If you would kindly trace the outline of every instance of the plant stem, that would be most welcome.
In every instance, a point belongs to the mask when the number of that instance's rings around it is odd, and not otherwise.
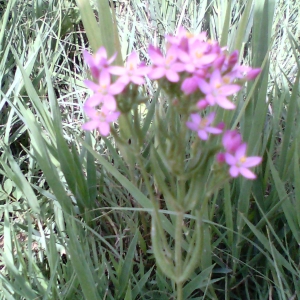
[[[176,284],[177,288],[177,300],[183,300],[183,283],[181,282],[179,282]]]
[[[181,210],[177,215],[176,223],[175,240],[175,264],[176,268],[175,270],[176,276],[177,282],[176,280],[177,294],[177,299],[182,299],[182,287],[183,283],[181,279],[182,269],[182,231],[183,213]]]
[[[131,125],[131,123],[127,115],[126,114],[125,119],[130,129],[130,130],[132,137],[132,149],[135,156],[136,162],[140,169],[141,174],[149,194],[149,197],[153,205],[154,216],[153,216],[156,220],[159,234],[163,245],[163,247],[166,253],[167,257],[171,257],[171,253],[172,253],[167,241],[163,228],[159,214],[158,209],[158,204],[154,195],[152,186],[150,182],[149,177],[145,168],[145,165],[140,153],[140,145],[141,141],[139,141],[135,131]]]

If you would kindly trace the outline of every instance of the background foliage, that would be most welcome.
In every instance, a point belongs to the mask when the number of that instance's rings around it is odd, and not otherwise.
[[[119,48],[119,62],[135,49],[143,60],[148,61],[147,47],[149,43],[165,48],[164,33],[174,33],[180,25],[194,32],[207,31],[209,36],[228,48],[240,50],[240,59],[247,65],[265,68],[258,80],[246,87],[236,100],[238,107],[236,114],[229,112],[221,116],[232,128],[239,127],[252,152],[263,156],[263,164],[257,171],[258,179],[252,182],[239,178],[228,184],[212,198],[209,205],[210,213],[204,221],[213,238],[205,240],[205,249],[199,258],[203,263],[193,274],[184,288],[184,298],[189,299],[296,299],[300,297],[299,270],[300,217],[299,116],[299,74],[300,5],[297,1],[253,0],[208,0],[204,1],[182,0],[167,1],[163,0],[144,1],[136,0],[106,2],[99,0],[94,2],[65,0],[31,1],[10,0],[0,3],[0,150],[0,203],[1,221],[0,295],[1,299],[174,299],[173,286],[155,263],[151,249],[150,220],[151,205],[138,169],[126,167],[134,157],[124,157],[122,150],[117,148],[112,139],[101,139],[97,133],[83,133],[80,126],[84,121],[82,106],[89,92],[81,82],[90,75],[82,59],[82,50],[90,47],[95,50],[104,43],[110,53]],[[143,127],[151,140],[151,121],[154,116],[154,105],[158,108],[163,105],[163,97],[148,80],[146,90],[151,100],[139,110],[139,114]],[[190,222],[196,217],[186,214],[185,221]],[[147,158],[149,150],[146,144],[142,154]],[[172,212],[164,211],[160,212],[171,219]]]

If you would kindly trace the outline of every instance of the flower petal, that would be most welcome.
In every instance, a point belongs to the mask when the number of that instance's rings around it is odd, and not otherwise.
[[[173,63],[171,66],[171,68],[172,70],[177,72],[181,72],[185,70],[185,65],[181,63]]]
[[[109,70],[110,73],[116,75],[122,75],[127,73],[127,69],[123,67],[117,66],[111,66]]]
[[[205,55],[199,59],[199,60],[198,64],[202,64],[205,65],[210,64],[217,58],[217,54],[209,54]]]
[[[107,122],[112,123],[110,122],[115,122],[118,118],[120,116],[120,112],[116,111],[117,112],[111,112],[111,113],[107,115],[106,120]]]
[[[230,167],[229,172],[231,176],[235,178],[236,177],[238,176],[239,172],[239,168],[234,165]]]
[[[212,96],[214,95],[208,94],[206,95],[206,99],[205,99],[209,105],[214,106],[216,103],[216,97]]]
[[[198,125],[192,122],[186,122],[186,126],[191,130],[193,131],[197,131],[198,129]]]
[[[83,51],[83,56],[85,61],[89,66],[94,65],[94,60],[91,54],[86,50]]]
[[[95,60],[98,62],[104,58],[107,59],[107,54],[106,50],[104,46],[101,46],[97,51],[95,54]]]
[[[158,65],[164,65],[164,62],[165,60],[160,51],[160,50],[151,45],[150,45],[148,49],[148,53],[153,63],[153,64]]]
[[[235,165],[237,163],[237,159],[231,154],[229,153],[225,153],[225,160],[228,165]]]
[[[154,68],[149,72],[148,77],[151,79],[155,79],[153,80],[159,79],[165,76],[166,71],[165,68],[159,67],[155,67],[157,68]]]
[[[213,88],[214,87],[220,84],[221,82],[222,84],[221,74],[219,69],[215,69],[212,73],[210,77],[210,84]]]
[[[171,69],[170,69],[166,71],[166,75],[167,79],[171,82],[178,82],[180,78],[178,74],[174,71]]]
[[[104,96],[103,101],[103,105],[108,109],[113,111],[115,110],[117,106],[115,98],[111,95],[108,94]]]
[[[108,91],[111,95],[116,95],[121,93],[124,89],[126,85],[123,81],[119,80],[116,81],[116,82],[109,86]]]
[[[135,71],[135,75],[144,76],[148,74],[152,69],[150,66],[145,66],[141,65],[143,66],[138,66],[138,67]]]
[[[104,122],[100,122],[98,125],[98,127],[99,131],[102,136],[108,136],[110,132],[110,127],[109,123]]]
[[[99,124],[99,121],[95,120],[90,120],[92,121],[88,121],[88,122],[83,124],[82,127],[83,131],[84,130],[90,131],[93,130],[97,128]]]
[[[208,94],[212,92],[212,88],[211,87],[206,81],[201,78],[199,78],[198,81],[198,85],[200,89],[204,94]]]
[[[108,59],[106,63],[109,65],[114,61],[117,56],[117,52],[115,52],[110,59]]]
[[[207,124],[211,124],[214,120],[216,113],[215,112],[211,112],[206,118],[208,122]]]
[[[108,71],[109,70],[103,69],[101,72],[100,76],[99,81],[102,87],[103,86],[109,86],[111,81],[110,75]]]
[[[246,143],[242,143],[237,149],[235,153],[236,158],[239,160],[242,158],[246,158],[247,146],[247,144]]]
[[[140,85],[144,83],[144,79],[142,77],[138,76],[131,76],[131,78],[130,78],[132,82],[138,85]]]
[[[100,87],[95,83],[89,80],[84,80],[83,82],[85,86],[94,91],[98,91]]]
[[[218,128],[214,127],[208,127],[207,126],[206,131],[213,134],[221,134],[222,132],[222,130]]]
[[[206,131],[204,130],[199,130],[198,133],[199,138],[203,140],[207,140],[208,139],[208,135]]]
[[[197,102],[197,107],[201,110],[205,109],[209,104],[205,99],[203,100],[201,100]]]
[[[192,93],[196,90],[198,86],[197,83],[197,79],[196,81],[195,77],[189,77],[191,78],[187,78],[182,82],[181,89],[186,95],[187,93],[187,95]]]
[[[261,70],[260,68],[255,68],[257,69],[251,69],[246,75],[246,79],[249,80],[253,80],[260,74]]]
[[[89,118],[94,119],[98,119],[98,110],[95,109],[95,108],[88,106],[85,104],[83,108],[85,113]]]
[[[254,156],[252,157],[247,157],[245,162],[243,163],[243,167],[250,168],[248,167],[253,167],[261,163],[262,159],[262,157]]]
[[[197,124],[197,126],[199,125],[202,119],[200,115],[196,113],[194,113],[190,115],[191,118],[193,123]]]
[[[90,107],[94,107],[102,103],[103,101],[103,95],[98,93],[97,93],[93,95],[86,100],[85,105],[85,106]]]
[[[225,85],[220,87],[219,89],[219,93],[225,96],[233,95],[234,94],[240,90],[242,88],[238,85],[232,84],[234,85]]]
[[[215,97],[215,100],[218,105],[223,108],[226,109],[230,110],[235,109],[236,106],[225,97],[221,96],[217,96],[219,97]]]
[[[240,170],[241,176],[242,174],[245,178],[250,179],[255,179],[256,177],[256,175],[248,169],[243,167],[241,167]]]

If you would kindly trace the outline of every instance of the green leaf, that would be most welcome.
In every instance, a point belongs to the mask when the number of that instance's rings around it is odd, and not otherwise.
[[[137,230],[134,237],[131,242],[128,248],[126,256],[124,262],[122,266],[121,273],[119,279],[119,284],[120,288],[119,292],[119,296],[122,296],[125,291],[127,286],[130,290],[130,294],[131,294],[131,290],[129,282],[130,277],[132,272],[132,268],[134,260],[133,261],[135,253],[139,232],[138,230]],[[127,288],[127,292],[126,295],[127,297],[128,290]]]
[[[97,300],[101,299],[97,292],[97,286],[94,280],[93,275],[91,271],[90,266],[87,260],[87,253],[83,244],[82,246],[80,242],[77,235],[79,234],[82,238],[82,233],[77,230],[83,230],[77,227],[72,217],[68,217],[66,220],[69,235],[68,250],[70,254],[71,260],[77,276],[79,280],[85,299],[93,300]]]
[[[10,169],[8,166],[6,162],[0,158],[0,162],[6,171],[10,178],[9,188],[11,193],[12,185],[12,181],[14,184],[27,200],[30,207],[31,207],[32,211],[39,214],[40,212],[40,208],[38,200],[29,183],[23,174],[18,164],[14,159],[10,152],[8,151],[6,147],[4,147],[4,152],[8,162],[9,162],[10,166]],[[0,192],[0,196],[1,198],[1,194]]]

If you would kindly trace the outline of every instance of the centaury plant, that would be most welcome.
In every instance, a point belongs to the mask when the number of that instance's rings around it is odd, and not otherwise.
[[[222,109],[233,110],[237,106],[227,98],[239,91],[244,81],[256,78],[261,70],[239,65],[237,51],[227,55],[217,42],[207,39],[205,32],[195,36],[180,27],[176,36],[167,35],[167,50],[165,55],[151,44],[149,48],[149,54],[152,64],[147,66],[140,62],[135,51],[128,56],[125,67],[111,65],[117,54],[108,59],[106,51],[103,46],[92,56],[85,52],[84,56],[95,82],[86,80],[84,84],[95,92],[84,104],[84,110],[90,120],[81,127],[85,130],[98,129],[102,136],[107,136],[111,131],[117,144],[122,145],[122,151],[134,153],[135,161],[128,161],[132,169],[139,169],[154,208],[151,231],[153,252],[158,266],[177,286],[177,299],[183,299],[183,285],[189,278],[192,273],[201,263],[201,252],[205,250],[203,246],[204,238],[210,243],[209,233],[202,224],[202,218],[208,215],[208,203],[212,198],[230,179],[241,175],[248,179],[255,179],[256,175],[248,168],[257,166],[263,158],[256,156],[247,156],[247,145],[237,131],[227,130],[228,125],[222,122],[214,125],[216,112],[222,113]],[[139,88],[143,83],[146,75],[153,80],[157,80],[158,87],[166,97],[166,104],[162,114],[171,114],[166,128],[162,129],[164,121],[163,115],[157,110],[155,121],[148,129],[155,138],[149,143],[149,132],[143,132],[139,117],[134,113],[134,121],[129,120],[140,104],[148,100]],[[170,244],[159,211],[158,194],[164,201],[163,206],[176,214],[171,223],[174,228],[174,236]],[[128,138],[120,134],[114,124],[121,115],[125,121],[118,126],[127,126]],[[150,166],[146,167],[145,158],[142,152],[144,146],[148,141],[150,150]],[[184,219],[186,212],[196,216],[195,221],[187,224]],[[196,136],[190,131],[196,131]]]
[[[0,299],[235,299],[300,299],[299,278],[300,209],[299,124],[299,38],[300,32],[299,1],[283,0],[180,0],[124,1],[84,0],[0,1],[0,217]]]

